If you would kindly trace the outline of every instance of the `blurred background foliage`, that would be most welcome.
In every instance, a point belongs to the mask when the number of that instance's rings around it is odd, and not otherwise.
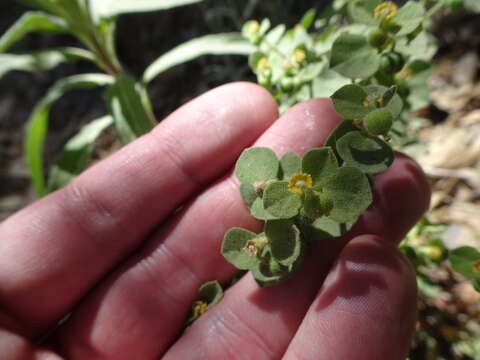
[[[480,84],[479,80],[480,16],[470,11],[460,11],[440,13],[435,19],[432,30],[438,40],[439,50],[435,58],[435,70],[428,83],[431,90],[432,104],[416,112],[418,119],[418,143],[408,150],[422,164],[432,182],[433,194],[430,219],[425,221],[410,234],[408,241],[420,247],[439,237],[447,246],[456,247],[464,245],[480,246]],[[161,54],[190,39],[213,33],[239,31],[246,20],[268,17],[273,25],[284,24],[288,27],[294,26],[308,9],[314,8],[320,11],[329,5],[330,1],[260,0],[207,0],[201,3],[160,12],[126,15],[119,18],[116,44],[119,56],[127,73],[139,78],[146,67]],[[480,360],[480,297],[468,282],[452,271],[447,261],[421,263],[422,274],[419,278],[419,321],[410,359]],[[35,73],[12,72],[0,79],[0,220],[5,218],[34,199],[23,154],[24,126],[36,103],[57,80],[69,75],[94,72],[96,68],[89,62],[65,63],[50,71]],[[256,81],[245,56],[205,56],[191,62],[175,67],[156,78],[149,87],[154,112],[160,120],[182,104],[205,91],[223,83],[239,80]],[[45,167],[50,167],[67,141],[85,124],[107,112],[100,89],[68,92],[52,109],[45,151]],[[74,38],[67,36],[30,34],[10,50],[17,53],[78,44]],[[12,0],[5,0],[0,3],[0,35],[4,32],[28,9]],[[106,132],[96,143],[94,159],[100,159],[121,146],[113,133]],[[475,6],[477,0],[468,0]]]

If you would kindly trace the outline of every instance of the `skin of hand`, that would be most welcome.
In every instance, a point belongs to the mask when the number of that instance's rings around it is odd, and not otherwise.
[[[224,232],[235,225],[259,232],[262,224],[251,218],[239,195],[238,182],[231,170],[242,149],[251,146],[268,146],[280,155],[288,151],[302,153],[321,144],[340,120],[327,99],[317,99],[298,104],[278,119],[276,103],[264,89],[250,83],[233,83],[214,89],[183,106],[165,119],[152,131],[90,168],[65,188],[37,201],[0,224],[0,352],[2,360],[105,359],[329,359],[344,360],[405,359],[416,322],[416,289],[414,272],[395,246],[428,207],[430,192],[423,171],[410,159],[399,153],[390,169],[375,178],[374,202],[349,233],[343,237],[314,243],[299,273],[286,283],[270,288],[259,288],[249,273],[226,292],[225,297],[182,334],[185,318],[201,284],[214,278],[224,283],[237,271],[219,254]],[[70,313],[69,317],[55,328],[56,323]],[[50,337],[39,342],[48,331]]]

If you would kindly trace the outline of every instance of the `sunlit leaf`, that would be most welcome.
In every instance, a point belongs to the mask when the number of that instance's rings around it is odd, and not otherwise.
[[[94,120],[83,127],[80,132],[67,142],[58,160],[50,172],[48,184],[48,191],[51,192],[67,185],[72,179],[80,174],[88,165],[94,146],[95,141],[103,131],[113,124],[113,118],[110,116],[104,116],[104,117]]]
[[[28,166],[29,164],[31,178],[37,195],[42,196],[46,193],[44,176],[43,171],[43,151],[45,138],[48,127],[49,112],[52,104],[67,92],[76,89],[88,89],[101,86],[105,86],[113,83],[114,79],[110,76],[102,74],[81,74],[68,77],[58,81],[48,92],[44,98],[37,104],[27,124],[27,128],[25,138],[25,150]]]
[[[160,74],[169,69],[177,65],[187,62],[204,55],[249,55],[254,51],[254,47],[238,33],[223,33],[219,34],[208,35],[187,41],[162,55],[150,65],[146,69],[143,76],[143,82],[148,83]]]
[[[110,112],[113,117],[116,130],[121,141],[125,144],[130,142],[150,131],[153,127],[153,123],[150,119],[146,110],[143,105],[140,95],[136,88],[136,84],[134,80],[127,76],[119,76],[107,92],[107,96]]]
[[[69,29],[64,20],[58,17],[50,15],[46,13],[38,11],[29,11],[22,15],[0,38],[0,53],[7,51],[14,43],[22,39],[26,35],[31,32],[52,33],[68,33]]]

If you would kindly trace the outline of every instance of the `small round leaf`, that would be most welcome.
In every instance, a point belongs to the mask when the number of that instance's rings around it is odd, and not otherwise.
[[[384,142],[378,138],[369,136],[364,134],[359,131],[355,131],[347,134],[338,140],[337,145],[337,151],[346,164],[355,167],[368,174],[375,174],[386,170],[392,163],[394,159],[394,154],[391,148]]]
[[[302,204],[300,196],[289,191],[288,186],[288,182],[284,181],[279,181],[271,184],[265,189],[263,197],[263,204],[266,211],[277,218],[286,219],[291,218],[297,215]]]
[[[302,243],[300,237],[300,232],[297,227],[293,223],[293,221],[289,220],[280,219],[278,220],[271,220],[266,222],[265,227],[265,234],[270,241],[271,251],[271,256],[283,265],[289,265],[295,262],[300,255]]]
[[[393,123],[393,118],[391,112],[386,108],[380,108],[373,111],[366,116],[364,120],[365,127],[371,135],[380,135],[387,136],[387,135],[391,128]]]
[[[257,197],[257,198],[252,205],[251,210],[251,215],[255,218],[261,220],[271,220],[276,219],[278,218],[274,216],[265,210],[264,206],[263,199],[259,197]]]
[[[357,34],[353,34],[347,33],[338,37],[332,45],[330,63],[331,68],[342,75],[352,79],[365,79],[375,74],[379,67],[381,58],[377,50],[370,46],[365,36]]]
[[[320,179],[330,173],[334,169],[338,168],[338,163],[334,153],[331,148],[325,147],[320,149],[313,149],[309,151],[303,156],[302,163],[302,172],[311,175],[313,181],[314,187]]]
[[[225,259],[239,269],[244,270],[250,269],[259,262],[258,258],[246,252],[244,249],[248,241],[257,237],[257,234],[241,228],[232,228],[225,234],[221,251]]]
[[[235,173],[240,182],[252,184],[258,181],[264,181],[274,179],[276,179],[279,168],[279,162],[275,154],[271,149],[260,147],[253,147],[255,148],[250,148],[243,151],[236,164]]]
[[[223,291],[221,286],[217,280],[213,280],[215,281],[210,281],[205,283],[199,288],[199,292],[198,299],[205,302],[209,306],[214,305],[220,301],[223,295]]]
[[[288,181],[291,177],[293,175],[299,173],[301,173],[301,160],[295,153],[291,152],[288,152],[284,154],[280,160],[281,171],[282,175],[281,179],[284,180]]]
[[[473,279],[480,279],[480,252],[476,249],[472,247],[468,246],[463,246],[452,250],[449,254],[449,259],[452,265],[453,269],[462,275],[468,278]]]
[[[329,176],[322,180],[323,189],[326,194],[333,200],[334,206],[330,214],[330,218],[341,223],[348,223],[355,222],[362,213],[366,210],[373,200],[373,197],[369,181],[366,175],[357,168],[349,166],[344,166],[337,169]]]
[[[342,87],[338,90],[331,96],[332,102],[336,112],[345,118],[350,119],[354,119],[363,118],[371,110],[363,104],[367,98],[368,94],[361,86],[353,84],[349,84]]]
[[[254,202],[258,197],[258,196],[253,185],[248,183],[242,183],[240,186],[240,192],[242,199],[247,206],[251,207]]]

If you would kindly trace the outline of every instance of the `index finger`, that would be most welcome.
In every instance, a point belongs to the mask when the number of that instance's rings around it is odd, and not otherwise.
[[[222,175],[231,165],[242,150],[253,142],[276,118],[276,104],[265,90],[253,84],[239,83],[217,88],[182,107],[166,119],[151,132],[87,171],[68,187],[41,200],[10,218],[0,225],[0,303],[21,328],[33,327],[34,331],[44,328],[64,314],[105,273],[141,243],[145,235],[186,199],[210,181]]]

